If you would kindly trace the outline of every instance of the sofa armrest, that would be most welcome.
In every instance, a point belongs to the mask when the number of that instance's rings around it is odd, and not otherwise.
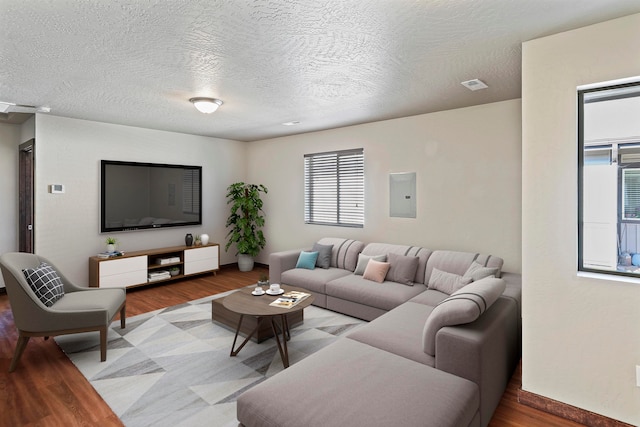
[[[487,426],[520,359],[519,316],[515,301],[501,297],[476,321],[468,324],[441,328],[436,335],[436,368],[474,382],[478,385],[480,392],[480,404],[481,426]]]
[[[285,271],[295,268],[300,254],[304,249],[291,250],[271,253],[269,256],[269,279],[271,283],[281,283],[281,274]]]

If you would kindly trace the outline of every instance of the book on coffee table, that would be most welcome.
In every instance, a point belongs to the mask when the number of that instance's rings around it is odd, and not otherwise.
[[[283,308],[292,308],[311,294],[307,293],[296,291],[288,291],[268,305]]]

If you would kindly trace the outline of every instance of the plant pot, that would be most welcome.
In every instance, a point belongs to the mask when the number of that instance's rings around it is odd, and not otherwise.
[[[115,245],[113,244],[107,244],[106,249],[107,252],[112,253],[110,252],[115,252]]]
[[[254,258],[251,256],[247,254],[239,254],[238,257],[238,267],[241,272],[245,272],[252,271],[254,266]]]

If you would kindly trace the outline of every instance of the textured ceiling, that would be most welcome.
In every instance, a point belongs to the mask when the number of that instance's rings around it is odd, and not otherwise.
[[[50,107],[54,115],[248,141],[487,103],[520,97],[521,42],[640,11],[639,0],[279,0],[188,0],[178,1],[156,0],[0,0],[0,101]],[[225,102],[215,114],[201,115],[187,100],[197,96],[213,96]],[[490,87],[473,93],[459,83],[477,77]],[[288,121],[300,121],[297,126],[282,126]]]

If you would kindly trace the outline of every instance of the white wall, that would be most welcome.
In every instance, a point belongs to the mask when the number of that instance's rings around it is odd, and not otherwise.
[[[71,279],[82,285],[88,282],[88,258],[105,249],[105,235],[99,233],[100,183],[100,163],[101,159],[195,165],[203,165],[203,226],[198,226],[115,233],[108,234],[119,239],[119,250],[128,251],[167,246],[183,245],[185,233],[209,234],[212,242],[223,244],[226,234],[224,226],[227,214],[225,197],[227,185],[244,178],[246,173],[245,162],[247,143],[241,142],[51,116],[40,114],[36,116],[36,219],[36,253],[49,258]],[[48,186],[55,183],[65,185],[65,194],[48,194]],[[221,264],[235,262],[235,253],[221,251]]]
[[[268,140],[251,143],[249,152],[248,181],[266,185],[269,190],[265,200],[267,246],[258,257],[259,262],[267,263],[269,252],[307,246],[323,236],[347,237],[369,242],[386,242],[425,246],[432,249],[448,249],[489,253],[505,258],[505,270],[519,272],[521,265],[521,132],[520,99],[503,102]],[[358,147],[363,147],[365,158],[365,225],[363,229],[309,225],[304,224],[303,154]],[[417,219],[389,218],[389,172],[417,172]]]
[[[628,423],[640,426],[640,388],[636,387],[635,365],[640,365],[640,285],[609,280],[601,280],[577,276],[577,86],[640,75],[640,14],[627,17],[528,42],[523,45],[523,207],[523,389]]]
[[[20,137],[20,125],[0,123],[0,225],[0,253],[16,251],[18,247],[17,225],[18,221],[18,146],[21,142]],[[0,273],[0,287],[4,287],[4,281]]]

